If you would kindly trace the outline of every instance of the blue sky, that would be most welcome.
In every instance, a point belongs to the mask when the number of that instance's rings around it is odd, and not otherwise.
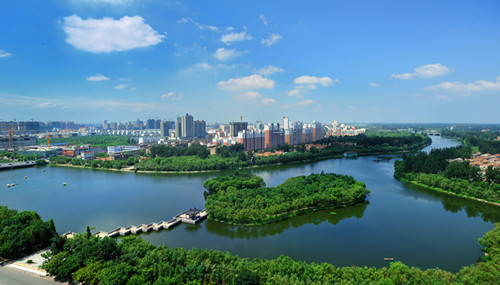
[[[331,122],[413,122],[500,123],[500,1],[204,1],[106,0],[26,1],[20,0],[0,2],[0,120],[68,120],[78,122],[124,121],[152,118],[170,119],[187,112],[199,119],[215,122],[238,120],[241,114],[249,121],[280,121],[284,115],[293,120]]]

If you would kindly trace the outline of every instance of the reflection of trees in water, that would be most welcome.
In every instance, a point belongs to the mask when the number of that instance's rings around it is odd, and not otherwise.
[[[481,217],[484,222],[490,222],[495,223],[500,222],[500,208],[497,206],[490,205],[474,201],[467,200],[459,198],[453,199],[443,199],[442,202],[444,209],[453,213],[456,213],[463,210],[466,212],[468,217]]]
[[[437,198],[440,200],[445,210],[456,214],[464,209],[468,217],[481,217],[484,222],[491,222],[493,223],[500,222],[500,207],[476,201],[458,197],[442,193],[409,183],[404,183],[405,187],[406,188],[414,190],[420,193],[426,194],[426,196],[416,195],[410,191],[404,191],[406,195],[426,199],[430,196]]]
[[[306,224],[312,224],[317,225],[326,221],[333,225],[337,224],[342,220],[353,217],[358,219],[362,217],[369,202],[341,209],[322,210],[306,213],[278,222],[256,226],[239,226],[227,225],[209,220],[205,224],[207,231],[222,236],[228,237],[232,239],[251,239],[279,234],[291,227],[298,228]],[[331,214],[331,212],[335,212],[337,214]]]

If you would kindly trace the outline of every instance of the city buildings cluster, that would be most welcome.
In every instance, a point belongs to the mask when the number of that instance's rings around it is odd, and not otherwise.
[[[186,113],[175,121],[170,120],[150,119],[145,122],[138,119],[136,120],[138,121],[121,123],[117,122],[110,122],[104,120],[102,128],[102,132],[108,134],[137,134],[133,131],[139,131],[139,134],[146,132],[152,132],[162,138],[188,139],[193,138],[203,138],[207,136],[206,127],[206,122],[203,120],[194,120],[193,116]],[[149,139],[148,142],[152,139]]]
[[[285,144],[291,145],[295,145],[311,143],[319,140],[325,137],[332,136],[356,135],[365,132],[365,129],[359,129],[343,124],[339,124],[335,121],[331,124],[324,125],[315,121],[311,123],[295,122],[290,122],[289,117],[284,117],[281,123],[271,123],[265,124],[260,121],[256,122],[254,125],[250,125],[246,122],[232,122],[227,125],[217,126],[213,131],[209,131],[213,136],[212,143],[218,145],[230,145],[238,143],[243,144],[245,151],[256,151],[278,147]]]

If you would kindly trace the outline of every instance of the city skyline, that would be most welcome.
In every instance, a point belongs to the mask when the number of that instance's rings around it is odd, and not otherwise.
[[[389,1],[375,3],[368,1],[351,2],[329,1],[288,3],[284,1],[242,3],[229,1],[212,2],[140,0],[43,1],[12,1],[0,4],[0,103],[1,120],[72,121],[83,123],[100,123],[104,120],[117,121],[131,121],[135,118],[174,118],[178,115],[189,113],[208,122],[237,122],[242,114],[247,122],[278,122],[286,115],[293,121],[400,123],[404,122],[427,123],[499,123],[497,107],[500,103],[500,53],[500,22],[496,12],[500,6],[497,1],[485,1],[480,4],[466,1],[420,1],[416,3]]]

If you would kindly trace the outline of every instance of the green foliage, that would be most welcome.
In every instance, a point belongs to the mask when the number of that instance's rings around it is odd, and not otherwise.
[[[430,284],[496,284],[500,275],[500,260],[498,256],[500,249],[500,224],[496,224],[493,230],[485,234],[480,243],[491,258],[483,260],[476,265],[464,267],[456,275],[438,268],[424,270],[406,265],[398,261],[390,263],[389,268],[361,267],[338,267],[325,263],[309,263],[293,260],[289,257],[283,256],[271,260],[257,258],[253,259],[241,258],[230,253],[203,249],[186,250],[181,248],[156,247],[135,236],[123,238],[121,243],[115,249],[117,254],[99,254],[100,250],[108,248],[100,243],[109,244],[111,240],[96,238],[88,239],[79,234],[74,240],[66,240],[65,251],[54,254],[44,263],[43,268],[59,279],[64,278],[87,284],[277,284]]]
[[[490,183],[479,181],[471,181],[459,178],[447,178],[442,175],[436,174],[430,174],[421,173],[417,174],[406,174],[407,180],[415,181],[426,186],[437,188],[457,194],[473,197],[495,202],[500,202],[500,184],[496,183]],[[411,178],[407,178],[411,175]]]
[[[365,184],[355,180],[351,176],[335,174],[312,174],[308,176],[301,176],[290,178],[277,187],[266,187],[263,179],[257,176],[248,174],[244,175],[238,174],[210,179],[205,182],[204,186],[208,191],[205,195],[205,206],[209,214],[209,218],[233,224],[255,224],[283,219],[303,210],[314,208],[342,207],[364,202],[369,191],[365,189]]]
[[[431,138],[419,135],[411,134],[387,137],[383,136],[369,137],[362,135],[347,137],[332,137],[316,142],[327,146],[320,150],[314,146],[310,151],[306,151],[305,145],[290,146],[285,145],[275,148],[289,151],[283,154],[265,157],[245,152],[242,143],[229,146],[222,146],[217,149],[217,154],[209,156],[206,148],[199,145],[192,145],[188,148],[182,147],[154,146],[151,150],[151,158],[135,164],[135,169],[150,171],[186,171],[219,170],[235,169],[252,166],[263,166],[310,160],[315,160],[341,156],[346,151],[357,151],[359,155],[395,152],[419,149],[424,146],[430,144]]]
[[[486,182],[482,182],[481,171],[478,167],[470,165],[468,161],[459,161],[447,162],[451,159],[460,158],[470,158],[471,154],[471,146],[460,146],[458,147],[432,150],[429,154],[421,152],[404,156],[402,161],[395,161],[394,168],[395,168],[394,177],[400,180],[415,181],[421,184],[466,196],[483,199],[495,202],[500,202],[500,170],[488,167],[486,177]]]
[[[151,157],[162,157],[183,156],[196,156],[202,159],[209,157],[210,151],[206,147],[199,144],[192,144],[188,147],[175,147],[163,145],[156,145],[151,148],[150,153]]]
[[[444,136],[457,138],[463,140],[464,144],[476,147],[478,151],[482,153],[486,153],[495,154],[500,153],[500,141],[494,140],[500,135],[500,131],[483,131],[479,130],[475,131],[471,130],[442,130],[442,135]]]
[[[48,164],[49,163],[45,160],[41,159],[37,159],[35,162],[35,165],[40,166],[44,166]]]
[[[57,235],[54,224],[52,220],[44,222],[41,218],[35,211],[25,211],[19,212],[9,209],[5,206],[0,206],[0,257],[12,259],[18,258],[30,254],[46,247],[50,244],[51,238]]]

